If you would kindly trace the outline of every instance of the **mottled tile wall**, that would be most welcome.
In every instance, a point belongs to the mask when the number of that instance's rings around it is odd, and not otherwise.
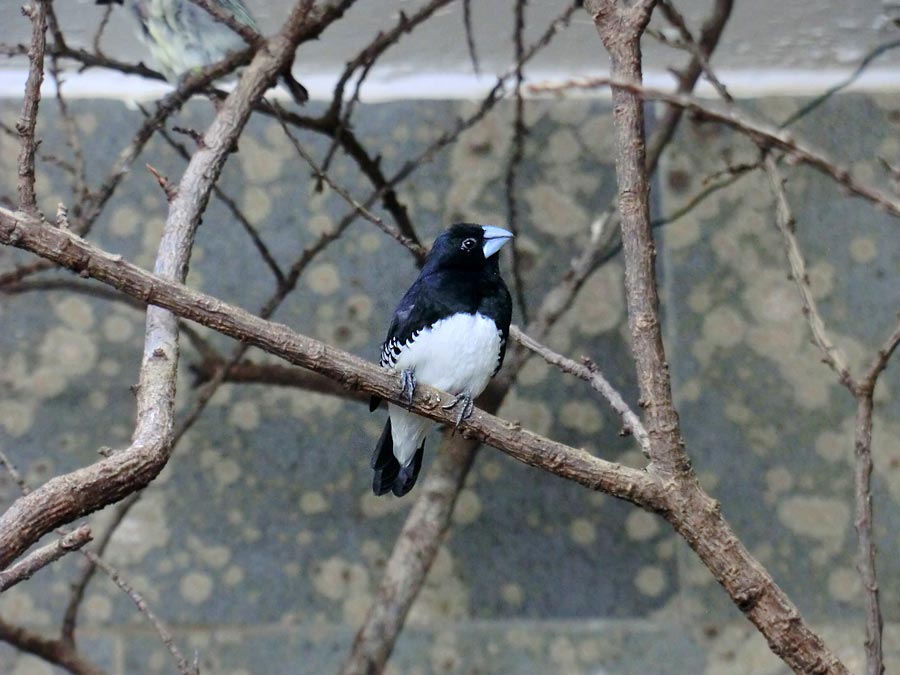
[[[853,530],[853,434],[855,403],[821,359],[802,316],[799,294],[787,274],[782,238],[774,226],[771,191],[765,176],[755,172],[720,193],[665,231],[666,295],[676,391],[697,471],[722,501],[724,511],[746,543],[809,616],[817,617],[856,616],[861,607],[860,587],[855,567],[855,534]],[[830,180],[807,169],[785,168],[788,195],[797,220],[797,235],[806,258],[812,289],[831,335],[859,374],[896,325],[900,296],[900,241],[896,221],[862,200],[845,198]],[[797,124],[796,133],[849,165],[855,175],[870,182],[888,185],[879,157],[895,165],[900,159],[897,97],[848,95],[833,100]],[[900,371],[894,363],[878,385],[874,436],[876,515],[883,608],[887,620],[900,621],[900,562],[896,555],[900,501],[900,407],[896,397]],[[665,208],[674,209],[701,188],[701,179],[725,166],[721,153],[734,145],[734,134],[710,125],[688,127],[666,168]],[[687,554],[681,570],[688,608],[705,617],[717,606],[737,615],[719,589]],[[775,122],[785,119],[805,101],[775,98],[759,103],[758,113]],[[729,161],[756,161],[756,151],[744,144]]]
[[[200,650],[205,673],[321,673],[335,670],[366,610],[411,499],[373,498],[367,457],[384,420],[359,405],[284,388],[226,385],[115,536],[109,554],[189,646]],[[395,673],[584,673],[780,672],[779,665],[664,521],[615,500],[583,489],[484,449],[468,479],[447,538],[390,666]],[[859,605],[853,569],[849,424],[854,409],[808,342],[772,220],[771,197],[764,180],[749,176],[664,231],[661,248],[668,343],[688,444],[697,469],[736,528],[816,624],[858,620]],[[35,483],[95,460],[97,447],[128,445],[143,321],[136,309],[93,298],[54,292],[0,298],[0,445]],[[574,101],[529,103],[529,134],[520,183],[526,294],[533,307],[584,239],[592,218],[614,193],[610,118],[606,104]],[[855,361],[885,333],[900,302],[900,245],[893,222],[806,171],[791,171],[789,187],[822,308]],[[414,275],[414,267],[396,243],[361,221],[314,262],[276,319],[373,360],[394,304]],[[276,124],[254,118],[221,179],[284,266],[347,212],[339,195],[317,191]],[[503,182],[511,108],[503,106],[403,185],[401,196],[427,240],[454,219],[505,222]],[[584,385],[533,359],[501,412],[540,432],[637,467],[642,459],[606,405]],[[597,272],[548,342],[573,357],[589,354],[632,402],[636,396],[626,339],[621,261],[614,260]],[[249,239],[221,203],[213,201],[199,233],[189,283],[253,311],[259,308],[274,286],[263,264],[246,264]],[[91,655],[115,673],[169,672],[170,659],[126,597],[100,577],[88,590],[83,621]],[[873,177],[881,171],[874,157],[897,158],[895,98],[846,96],[815,113],[801,132]],[[418,102],[364,106],[355,131],[381,153],[388,175],[473,108],[467,103]],[[144,168],[134,168],[90,237],[101,245],[149,267],[167,210],[164,195]],[[885,588],[898,588],[896,497],[900,476],[896,367],[886,374],[877,421],[879,533]],[[724,166],[720,150],[734,139],[709,125],[693,125],[679,138],[654,189],[656,212],[667,213],[700,188],[703,176]],[[0,614],[39,627],[55,625],[79,560],[71,556],[0,598]],[[81,101],[73,105],[96,183],[142,117],[116,102]],[[69,193],[64,173],[45,163],[38,174],[43,209],[50,214]],[[179,176],[184,162],[156,138],[141,158],[168,176]],[[350,162],[338,159],[331,174],[357,196],[367,195],[367,184]],[[0,135],[0,184],[13,192],[15,145]],[[193,396],[189,366],[198,356],[186,345],[177,404],[183,415]],[[35,663],[0,645],[0,671],[37,672]],[[55,108],[47,104],[41,127],[46,152],[62,139]],[[197,102],[177,122],[201,129],[212,116],[210,106]],[[777,120],[799,102],[782,99],[760,102],[760,111]],[[16,487],[0,472],[0,503],[14,500]],[[0,249],[2,270],[28,256]],[[885,593],[887,616],[900,620],[895,594]],[[14,121],[16,102],[3,102],[0,116]],[[304,133],[321,157],[328,143]],[[425,470],[440,439],[433,433]],[[230,342],[204,332],[222,350]]]

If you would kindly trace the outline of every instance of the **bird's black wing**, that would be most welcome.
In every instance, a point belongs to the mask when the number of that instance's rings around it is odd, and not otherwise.
[[[427,277],[419,277],[403,296],[394,313],[387,335],[380,352],[380,365],[386,369],[394,366],[403,348],[412,341],[425,329],[442,319],[458,311],[474,311],[474,307],[468,307],[464,299],[454,297],[442,292],[439,284],[440,280]],[[373,395],[370,400],[370,411],[375,411],[382,399]]]
[[[501,342],[497,365],[493,373],[492,378],[500,370],[504,361],[508,340],[513,308],[511,294],[499,274],[491,279],[489,284],[490,290],[484,296],[478,306],[478,311],[483,315],[493,319],[501,335]]]

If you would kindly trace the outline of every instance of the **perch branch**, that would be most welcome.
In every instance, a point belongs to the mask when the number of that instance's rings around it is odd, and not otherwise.
[[[478,444],[458,437],[445,441],[422,486],[420,499],[429,500],[421,506],[415,505],[404,524],[396,547],[390,558],[376,599],[369,611],[344,667],[344,672],[376,672],[384,668],[409,610],[423,585],[439,544],[447,530],[455,501],[478,451]],[[529,334],[542,338],[568,308],[591,273],[609,257],[612,234],[617,229],[613,207],[606,210],[591,227],[589,240],[557,284],[546,295],[528,326]],[[496,409],[515,380],[516,375],[528,357],[521,347],[508,356],[506,366],[478,402],[489,410]],[[648,155],[648,172],[652,173],[662,151],[671,139],[682,116],[682,109],[670,106],[651,139]],[[717,43],[731,7],[731,1],[718,0],[712,16],[705,26],[708,51],[712,51]],[[689,92],[699,76],[700,67],[691,72],[690,67],[681,78],[682,86]],[[553,35],[548,33],[543,41],[547,42]]]
[[[113,286],[123,292],[279,356],[291,362],[390,401],[398,401],[400,388],[397,376],[352,355],[296,333],[282,325],[260,319],[243,310],[139,268],[97,248],[74,235],[54,228],[44,228],[26,216],[0,208],[0,242],[29,250],[70,269]],[[646,473],[602,460],[587,453],[522,430],[519,426],[478,411],[462,426],[466,435],[495,446],[527,464],[540,466],[588,486],[657,510],[663,507],[658,485]],[[52,480],[17,502],[0,518],[0,564],[6,564],[20,554],[50,521],[54,526],[114,501],[107,496],[111,481],[109,462],[126,453],[117,453],[111,458]],[[420,386],[411,409],[435,421],[453,425],[456,421],[452,411],[441,408],[442,396],[436,389]],[[69,487],[74,484],[83,486],[75,495]]]

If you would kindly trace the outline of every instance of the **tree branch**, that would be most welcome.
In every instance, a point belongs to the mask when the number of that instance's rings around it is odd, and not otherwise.
[[[143,270],[93,246],[73,234],[54,228],[43,228],[31,218],[0,208],[0,242],[29,250],[70,269],[116,287],[120,291],[279,356],[292,363],[320,373],[349,386],[394,402],[399,401],[399,377],[355,356],[296,333],[282,325],[259,319],[243,310]],[[133,458],[122,472],[119,465],[135,453],[116,453],[113,457],[52,480],[17,502],[0,518],[0,565],[6,565],[34,540],[53,527],[112,502],[131,492],[134,473],[149,480],[144,467]],[[524,463],[541,467],[590,487],[656,510],[664,507],[658,485],[644,472],[601,460],[587,453],[522,430],[518,425],[478,411],[462,427],[464,435],[497,447]],[[441,409],[442,394],[422,384],[418,389],[411,409],[431,419],[450,425],[456,421],[452,411]]]
[[[614,113],[618,199],[626,267],[625,287],[632,343],[650,445],[651,461],[647,471],[668,486],[671,509],[663,515],[689,544],[738,606],[766,637],[772,650],[797,672],[846,673],[846,668],[802,619],[796,607],[740,542],[721,514],[719,504],[703,491],[693,472],[681,438],[679,419],[672,400],[667,361],[662,341],[655,267],[655,246],[650,225],[643,122],[640,39],[650,14],[642,10],[653,3],[642,2],[624,10],[613,0],[587,0],[586,7],[594,19],[599,35],[611,57]],[[668,94],[666,100],[687,98]]]
[[[424,582],[435,552],[447,529],[457,495],[477,454],[478,444],[457,436],[449,440],[445,438],[437,458],[426,476],[420,494],[428,495],[429,505],[414,506],[404,525],[386,569],[383,582],[362,626],[344,668],[349,673],[355,666],[358,672],[378,671],[383,668],[392,650],[406,615]],[[588,241],[555,286],[547,292],[526,330],[541,339],[569,307],[591,273],[610,256],[611,234],[616,228],[614,208],[609,208],[592,224]],[[527,359],[527,351],[520,347],[508,355],[506,367],[491,383],[478,404],[488,410],[496,410],[515,380],[517,373]],[[671,138],[681,118],[681,109],[670,107],[670,111],[655,129],[648,154],[648,173],[653,171],[663,149]],[[714,14],[711,23],[719,16],[720,23],[710,29],[709,51],[714,48],[727,17],[726,11],[723,16]],[[555,22],[538,44],[548,42],[559,22],[567,19],[568,13]],[[690,89],[696,81],[699,69],[692,79],[688,76],[681,81]],[[410,556],[415,556],[407,575],[403,576]],[[403,579],[401,586],[395,584],[394,579]],[[492,101],[492,93],[485,100]]]
[[[855,421],[854,442],[855,467],[854,474],[854,488],[856,500],[856,515],[854,524],[857,535],[857,568],[860,575],[865,603],[866,631],[865,647],[866,659],[866,672],[870,675],[881,675],[884,671],[883,636],[883,619],[881,611],[876,569],[876,557],[877,549],[873,533],[874,510],[871,489],[871,475],[874,467],[871,450],[874,406],[872,392],[868,391],[858,398]]]
[[[13,625],[0,618],[0,639],[22,651],[32,654],[43,659],[48,662],[64,668],[74,675],[104,675],[104,671],[81,655],[74,647],[60,640],[49,639],[24,628]]]
[[[22,12],[32,21],[32,35],[28,55],[30,64],[21,116],[16,126],[21,142],[18,158],[18,182],[17,187],[20,209],[32,215],[38,215],[35,190],[35,155],[37,144],[35,134],[42,82],[44,77],[44,56],[46,44],[47,16],[47,8],[48,0],[38,0],[23,7]]]
[[[181,675],[199,675],[198,670],[190,665],[175,643],[172,635],[166,626],[156,615],[149,606],[141,594],[136,591],[122,576],[117,569],[94,553],[90,551],[82,551],[83,555],[91,562],[94,567],[98,568],[106,574],[115,585],[127,595],[137,607],[140,612],[145,615],[172,656]]]
[[[84,525],[55,541],[36,550],[19,562],[0,572],[0,593],[19,583],[32,577],[36,572],[67,554],[80,548],[88,543],[92,538],[90,526]]]
[[[775,196],[777,213],[776,224],[783,237],[786,255],[791,269],[791,274],[800,294],[804,312],[812,335],[813,341],[823,353],[823,361],[837,373],[840,382],[849,388],[852,394],[856,388],[856,383],[842,351],[836,347],[828,334],[811,289],[805,262],[795,235],[795,221],[788,202],[782,177],[775,158],[767,151],[764,158],[764,165],[772,191]]]
[[[877,207],[895,216],[900,216],[900,201],[888,193],[855,178],[847,168],[834,162],[822,151],[800,140],[795,139],[791,133],[756,120],[744,113],[729,109],[723,110],[691,96],[659,90],[613,76],[609,78],[592,78],[570,81],[560,84],[536,84],[529,87],[532,92],[554,92],[559,93],[571,88],[594,88],[608,86],[634,94],[645,100],[659,100],[679,107],[725,125],[748,137],[762,149],[778,149],[784,152],[794,161],[807,165],[843,186],[851,193],[872,203]]]
[[[314,393],[324,394],[361,403],[368,403],[369,397],[365,393],[346,389],[339,384],[328,378],[306,369],[286,366],[280,364],[260,363],[249,361],[240,361],[227,368],[224,375],[224,382],[251,384],[262,384],[293,387]],[[192,365],[191,369],[200,384],[207,382],[212,376],[226,365],[224,359],[206,360]]]
[[[523,332],[516,326],[512,326],[510,330],[511,336],[525,347],[564,372],[571,374],[587,382],[607,400],[613,409],[622,419],[624,426],[624,431],[634,435],[646,456],[650,457],[650,442],[647,432],[640,419],[631,409],[620,394],[608,381],[591,361],[586,359],[584,363],[580,364],[557,353]]]

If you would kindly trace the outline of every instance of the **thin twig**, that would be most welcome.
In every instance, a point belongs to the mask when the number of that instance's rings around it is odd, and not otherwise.
[[[900,325],[898,325],[884,343],[878,350],[877,354],[862,380],[860,386],[874,389],[877,378],[886,367],[891,357],[900,344]]]
[[[740,113],[734,109],[722,110],[694,97],[648,87],[618,78],[587,78],[579,80],[571,80],[561,84],[542,84],[532,85],[528,88],[534,92],[553,92],[560,93],[573,88],[595,88],[608,86],[635,94],[646,100],[659,100],[702,115],[709,119],[723,124],[745,135],[764,150],[775,148],[785,152],[792,160],[807,165],[841,185],[849,192],[868,201],[895,216],[900,216],[900,201],[891,195],[854,177],[850,170],[830,159],[823,151],[795,138],[788,132],[753,119],[745,113]]]
[[[427,253],[423,246],[412,239],[405,236],[400,230],[389,225],[382,219],[370,211],[366,205],[360,203],[345,189],[336,183],[317,163],[314,159],[302,146],[299,141],[290,130],[284,120],[279,118],[283,131],[296,151],[311,167],[315,176],[318,180],[323,181],[336,192],[362,217],[371,222],[412,252],[421,261]],[[371,197],[366,201],[369,205],[375,200]]]
[[[269,268],[279,285],[284,282],[284,273],[258,232],[234,200],[217,183],[212,190],[218,200],[222,202],[250,237],[260,256]],[[190,160],[190,154],[185,146],[177,141],[164,129],[159,130],[160,135],[183,159]],[[138,106],[146,117],[150,115],[142,106]]]
[[[199,675],[178,648],[170,631],[149,606],[143,596],[132,587],[115,567],[91,551],[81,551],[84,556],[97,568],[104,572],[110,580],[132,600],[140,612],[145,615],[174,659],[181,675]]]
[[[35,155],[37,144],[35,133],[40,99],[41,87],[44,75],[44,58],[46,43],[47,17],[47,8],[49,0],[37,0],[22,8],[23,13],[31,20],[32,26],[31,44],[28,51],[29,63],[29,73],[26,83],[24,100],[20,117],[16,127],[21,139],[17,165],[18,177],[17,189],[20,209],[34,215],[38,214],[35,190]]]
[[[101,40],[112,14],[112,11],[115,5],[111,3],[104,8],[104,12],[93,38],[92,45],[95,53],[99,55],[103,54],[100,44]]]
[[[68,602],[63,614],[60,639],[67,644],[75,645],[75,632],[78,612],[86,590],[97,569],[92,561],[88,558],[77,578],[72,584]],[[103,556],[118,526],[123,520],[129,509],[131,504],[137,501],[141,493],[135,493],[121,502],[114,510],[112,520],[97,540],[92,552],[97,556]]]
[[[474,32],[472,22],[472,15],[471,0],[463,0],[463,23],[467,47],[473,70],[476,75],[480,75],[480,65],[474,38]]]
[[[854,488],[856,500],[856,509],[854,525],[857,535],[857,567],[862,583],[862,591],[865,601],[866,631],[865,647],[867,675],[882,675],[884,670],[883,635],[883,618],[881,610],[876,568],[877,548],[874,537],[874,510],[871,489],[871,477],[874,465],[871,451],[874,407],[873,394],[871,390],[860,395],[857,401],[857,410],[855,419],[854,446],[855,465],[854,474]]]
[[[24,478],[4,451],[0,448],[0,462],[16,484],[24,495],[30,493],[30,488]]]
[[[524,53],[525,10],[526,0],[516,0],[513,42],[515,47],[515,60],[516,64],[514,94],[515,100],[512,145],[505,178],[507,217],[507,224],[515,236],[510,243],[511,251],[511,260],[515,295],[523,323],[528,324],[529,318],[522,268],[521,251],[517,237],[520,232],[519,214],[516,191],[517,173],[524,156],[525,139],[528,131],[524,121],[524,99],[522,95],[522,87],[524,79],[522,62]]]
[[[880,351],[864,380],[858,383],[851,372],[844,354],[830,339],[810,286],[805,264],[795,233],[795,224],[777,162],[770,152],[765,152],[763,162],[776,201],[777,211],[776,223],[783,237],[792,276],[799,290],[804,311],[814,342],[823,353],[823,361],[836,372],[841,383],[848,388],[857,400],[854,440],[854,480],[858,565],[865,600],[866,630],[865,650],[868,675],[881,675],[884,670],[883,637],[883,624],[876,570],[876,557],[877,549],[874,537],[874,512],[871,484],[873,462],[871,450],[875,383],[896,345],[891,336],[885,348]],[[900,342],[900,326],[895,333]]]
[[[237,34],[250,46],[258,49],[263,39],[263,38],[252,25],[242,20],[237,16],[226,8],[222,3],[208,0],[188,0],[193,4],[201,8],[205,11],[217,22],[221,23]]]
[[[344,134],[350,127],[350,120],[355,106],[360,98],[362,85],[377,60],[391,47],[397,44],[404,33],[410,33],[416,27],[431,17],[436,11],[453,1],[451,0],[431,0],[409,17],[402,10],[394,27],[378,35],[352,59],[346,65],[343,72],[336,82],[330,106],[324,118],[334,121],[332,132],[332,141],[322,162],[322,171],[328,171],[335,152],[339,144],[343,144]],[[421,245],[405,210],[394,212],[398,226],[405,236]],[[357,78],[353,94],[342,113],[346,85],[360,68],[361,72]]]
[[[678,30],[682,40],[675,45],[685,48],[700,65],[705,76],[724,101],[734,104],[734,100],[723,83],[719,79],[710,67],[707,54],[700,41],[696,40],[687,25],[685,18],[669,0],[659,0],[659,8],[669,23]],[[662,40],[666,40],[665,36],[661,35]]]
[[[830,366],[837,374],[841,383],[853,392],[856,388],[856,382],[850,370],[843,352],[834,344],[827,332],[810,285],[806,265],[795,234],[795,222],[784,187],[784,180],[781,175],[775,159],[770,152],[765,154],[764,163],[771,188],[776,200],[777,215],[776,223],[784,241],[786,255],[791,269],[791,275],[799,291],[803,307],[811,332],[813,341],[823,353],[823,362]]]
[[[89,526],[83,525],[55,541],[35,550],[20,561],[4,570],[0,571],[0,593],[23,581],[31,578],[36,572],[71,552],[79,549],[92,540],[92,534]]]
[[[573,375],[587,382],[607,400],[613,409],[622,419],[625,432],[633,434],[640,445],[645,455],[649,457],[650,443],[647,432],[638,416],[633,412],[619,392],[613,387],[594,363],[588,360],[580,364],[573,360],[561,355],[523,332],[516,326],[511,326],[510,335],[522,345],[562,371]]]
[[[56,98],[62,124],[66,137],[66,142],[72,153],[72,189],[75,200],[73,215],[77,221],[81,206],[89,197],[89,191],[87,183],[86,164],[80,137],[75,121],[63,96],[63,82],[61,78],[58,63],[58,57],[51,55],[49,70],[56,86]]]

